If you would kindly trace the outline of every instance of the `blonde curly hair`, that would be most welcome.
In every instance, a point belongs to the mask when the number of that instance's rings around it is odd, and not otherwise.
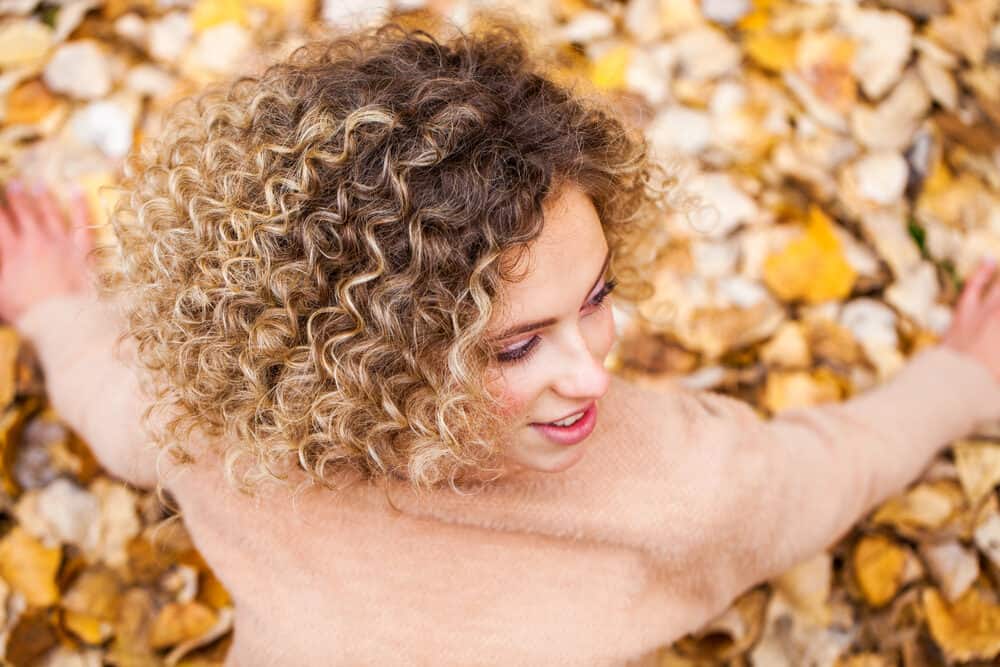
[[[180,463],[196,460],[180,444],[196,428],[224,443],[226,480],[247,493],[261,479],[284,479],[282,468],[292,460],[316,482],[332,485],[333,471],[351,469],[366,478],[398,477],[424,489],[500,473],[501,407],[483,386],[496,353],[484,333],[499,308],[516,259],[542,232],[542,203],[565,182],[577,183],[592,199],[611,245],[620,306],[650,296],[649,271],[662,230],[663,204],[671,178],[649,158],[642,133],[626,127],[599,97],[577,92],[545,72],[549,64],[531,55],[523,30],[496,21],[445,40],[394,23],[307,43],[261,73],[210,86],[173,106],[160,133],[128,157],[112,219],[120,254],[104,284],[127,297],[127,336],[135,339],[138,361],[152,379],[154,402],[144,417],[165,409],[170,416],[154,434],[159,447]]]

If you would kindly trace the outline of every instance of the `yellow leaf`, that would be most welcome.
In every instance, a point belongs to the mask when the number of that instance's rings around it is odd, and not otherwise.
[[[631,48],[627,45],[620,45],[610,49],[595,60],[591,67],[590,78],[596,87],[603,90],[613,90],[622,88],[625,83],[626,69],[631,57]]]
[[[0,415],[0,489],[9,496],[16,497],[21,491],[20,487],[12,473],[18,450],[21,433],[28,418],[34,414],[39,404],[39,399],[32,398],[23,403],[13,405]]]
[[[663,31],[670,35],[696,27],[704,21],[700,7],[700,3],[696,0],[660,0],[660,20]]]
[[[918,484],[904,494],[891,498],[881,505],[872,517],[873,523],[894,525],[897,529],[930,528],[938,528],[944,525],[961,507],[964,501],[963,493],[960,487],[953,480],[944,479]]]
[[[1000,483],[1000,445],[987,442],[980,442],[969,440],[963,440],[955,443],[953,448],[958,476],[962,486],[971,505],[975,506]]]
[[[844,656],[840,658],[836,664],[836,667],[890,667],[890,662],[884,657],[875,653],[862,653],[849,656]]]
[[[764,262],[764,281],[773,292],[786,301],[801,299],[813,303],[847,298],[853,288],[857,275],[843,255],[840,243],[833,231],[833,222],[817,207],[812,207],[807,228],[803,235],[789,243],[783,250],[769,256]]]
[[[1000,653],[1000,607],[983,598],[973,586],[954,603],[949,605],[940,593],[932,588],[925,589],[921,595],[932,637],[948,657],[955,661],[992,660]]]
[[[745,40],[745,46],[748,56],[762,68],[776,72],[781,72],[792,68],[795,64],[798,42],[797,36],[787,35],[779,35],[762,31],[750,33]]]
[[[0,576],[10,584],[12,588],[22,593],[29,604],[36,606],[47,606],[56,603],[60,596],[55,580],[61,560],[61,549],[47,547],[19,526],[15,526],[0,542]]]
[[[845,395],[844,383],[827,368],[820,368],[813,372],[773,370],[767,374],[764,397],[764,404],[773,413],[795,408],[805,407],[838,400]]]
[[[113,626],[97,617],[89,614],[70,610],[64,610],[62,620],[64,627],[85,642],[94,645],[100,644],[110,637],[113,631]]]
[[[816,624],[824,626],[829,625],[832,619],[832,612],[828,603],[831,592],[833,569],[831,555],[824,551],[784,572],[773,581],[775,588],[781,591],[795,607]]]
[[[9,124],[26,124],[33,125],[39,123],[58,107],[66,105],[61,100],[50,92],[40,79],[32,79],[13,88],[8,97],[5,122]]]
[[[25,65],[31,66],[44,64],[47,55],[53,43],[53,30],[40,20],[28,19],[12,19],[0,23],[0,70]]]
[[[173,646],[182,642],[201,637],[213,627],[217,621],[217,614],[207,606],[195,601],[184,603],[175,602],[167,604],[159,613],[152,624],[149,642],[152,648],[157,649]]]
[[[20,338],[15,328],[8,326],[0,326],[0,409],[4,408],[13,401],[16,392],[17,368],[17,361],[20,344]]]
[[[232,606],[233,602],[229,593],[211,570],[206,570],[201,573],[201,581],[198,594],[198,600],[205,603],[215,609],[220,609],[228,606]]]
[[[862,537],[855,548],[853,556],[853,567],[856,581],[868,603],[874,607],[882,606],[893,599],[901,586],[906,562],[906,551],[897,543],[882,535],[875,534]]]
[[[101,567],[94,567],[80,573],[71,586],[64,594],[61,605],[65,610],[90,615],[98,620],[109,621],[114,621],[118,614],[120,605],[121,583],[117,574],[109,568]]]
[[[208,28],[227,22],[234,22],[244,25],[248,25],[248,20],[245,3],[238,0],[198,0],[191,12],[191,23],[194,30],[200,32]]]
[[[854,77],[853,66],[856,47],[851,39],[832,32],[811,31],[806,33],[798,40],[796,52],[796,71],[809,86],[815,95],[841,112],[849,111],[857,100],[857,85]]]

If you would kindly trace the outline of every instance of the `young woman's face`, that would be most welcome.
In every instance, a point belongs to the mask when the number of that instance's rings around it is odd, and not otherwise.
[[[507,285],[508,313],[490,325],[490,337],[496,346],[494,369],[488,384],[491,392],[505,403],[505,414],[515,421],[511,439],[504,444],[507,470],[528,469],[550,472],[563,471],[577,463],[585,453],[592,426],[599,417],[596,402],[608,391],[610,376],[603,363],[616,337],[609,293],[614,284],[607,281],[609,249],[600,221],[590,198],[578,186],[569,185],[546,205],[544,230],[523,259],[528,268],[523,280]],[[573,426],[549,430],[536,424],[561,420],[587,409],[586,415]]]

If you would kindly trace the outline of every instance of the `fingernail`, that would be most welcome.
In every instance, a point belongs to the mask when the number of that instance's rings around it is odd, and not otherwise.
[[[994,269],[997,265],[997,259],[991,255],[986,255],[983,262],[987,268]]]
[[[9,182],[7,188],[15,192],[21,192],[23,188],[20,179],[11,179]]]
[[[36,195],[41,195],[45,192],[46,188],[44,182],[40,181],[34,181],[31,186],[32,192]]]

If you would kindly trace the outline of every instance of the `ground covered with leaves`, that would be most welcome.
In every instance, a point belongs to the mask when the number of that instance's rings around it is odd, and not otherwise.
[[[517,5],[562,66],[557,75],[581,81],[611,96],[623,115],[646,132],[657,154],[683,166],[682,191],[703,201],[685,214],[665,212],[655,296],[645,308],[649,323],[621,320],[622,338],[609,361],[618,372],[638,382],[665,387],[676,382],[738,396],[769,416],[788,408],[844,399],[889,378],[921,346],[932,343],[947,327],[963,280],[985,253],[1000,258],[1000,0],[645,0],[613,1],[548,0]],[[27,343],[0,326],[0,655],[11,665],[221,665],[231,640],[232,602],[177,521],[153,531],[169,513],[152,494],[131,489],[103,472],[86,447],[47,406],[44,387]],[[829,550],[746,594],[699,632],[662,649],[663,667],[714,665],[867,667],[997,663],[1000,655],[1000,425],[991,425],[948,448],[908,490],[879,507]],[[462,25],[475,3],[470,0],[396,0],[389,9],[358,1],[312,0],[0,0],[0,182],[17,174],[83,183],[98,221],[110,204],[100,186],[115,183],[124,154],[157,129],[167,105],[208,82],[257,67],[347,20],[379,21],[389,17],[428,27],[442,15]]]

